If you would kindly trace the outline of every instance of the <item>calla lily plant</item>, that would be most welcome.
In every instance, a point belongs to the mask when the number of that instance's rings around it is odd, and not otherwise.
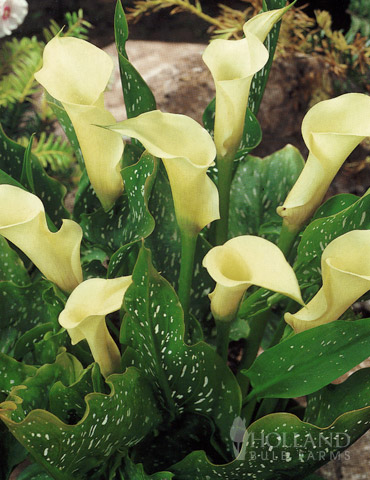
[[[353,92],[317,104],[306,113],[301,130],[309,152],[306,163],[293,145],[262,159],[247,154],[254,146],[247,129],[258,130],[257,112],[267,80],[280,23],[289,7],[284,0],[265,0],[263,12],[245,23],[243,40],[214,40],[202,55],[215,80],[216,98],[206,109],[204,127],[191,118],[158,110],[151,91],[126,55],[128,29],[121,1],[117,0],[115,30],[127,119],[117,122],[103,104],[114,63],[108,54],[86,41],[59,34],[46,45],[41,69],[35,75],[75,150],[83,171],[69,212],[64,207],[65,188],[48,175],[31,149],[14,143],[0,130],[0,413],[3,453],[0,477],[8,480],[16,464],[31,459],[21,478],[52,478],[58,480],[211,479],[312,479],[317,468],[355,441],[370,426],[369,369],[361,369],[342,384],[330,384],[369,357],[370,325],[366,308],[370,287],[370,195],[339,194],[322,203],[329,184],[354,148],[370,135],[370,96]]]

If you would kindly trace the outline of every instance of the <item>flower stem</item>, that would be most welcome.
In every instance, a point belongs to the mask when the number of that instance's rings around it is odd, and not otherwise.
[[[216,245],[220,245],[226,242],[228,238],[229,209],[230,201],[230,193],[232,180],[233,166],[233,160],[228,157],[220,157],[217,159],[218,177],[218,184],[220,211],[220,219],[216,223]]]
[[[192,283],[194,264],[194,259],[197,240],[198,235],[189,233],[189,232],[182,230],[181,233],[181,262],[179,280],[178,294],[184,313],[185,330],[187,331],[190,305],[190,296]]]
[[[221,321],[216,320],[217,333],[216,346],[216,351],[225,362],[227,362],[228,355],[229,337],[230,330],[231,326],[231,322],[227,322]]]
[[[251,366],[257,356],[260,345],[261,344],[266,327],[271,314],[270,308],[268,310],[256,315],[249,320],[250,333],[244,344],[244,351],[239,367],[240,370],[247,369]]]
[[[299,231],[299,229],[289,229],[283,220],[283,222],[282,227],[278,241],[277,245],[281,250],[284,254],[287,259],[289,255]]]

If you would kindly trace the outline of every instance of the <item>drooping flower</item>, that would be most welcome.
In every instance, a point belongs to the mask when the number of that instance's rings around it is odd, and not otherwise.
[[[214,318],[219,321],[231,321],[235,316],[244,293],[250,286],[255,285],[286,295],[299,303],[303,304],[298,283],[293,270],[278,247],[272,243],[260,237],[245,235],[228,240],[224,245],[215,247],[208,252],[203,261],[203,265],[208,271],[210,275],[217,283],[214,291],[209,295],[211,300],[211,308]]]
[[[312,215],[321,203],[332,180],[348,156],[363,139],[370,135],[370,97],[364,94],[350,93],[316,104],[306,115],[302,124],[302,132],[303,138],[309,150],[309,155],[305,166],[300,176],[287,197],[283,205],[277,208],[278,214],[283,217],[285,225],[291,230],[298,230]]]
[[[109,210],[123,190],[123,183],[120,173],[120,161],[123,151],[123,140],[117,133],[95,126],[112,124],[115,120],[111,113],[104,108],[104,93],[113,70],[113,61],[106,53],[88,42],[76,38],[55,36],[45,47],[43,58],[43,68],[34,75],[36,79],[47,91],[51,96],[62,103],[74,127],[81,149],[90,181],[104,209]]]
[[[306,306],[294,314],[285,313],[285,321],[298,333],[308,329],[334,321],[340,317],[355,301],[370,289],[370,230],[354,230],[336,238],[324,249],[321,260],[323,286]]]
[[[21,24],[22,24],[28,12],[28,4],[26,0],[0,0],[0,38],[9,35]]]
[[[161,112],[157,110],[148,112],[108,127],[112,130],[139,140],[152,155],[162,158],[170,181],[177,219],[180,228],[188,232],[197,233],[206,225],[219,217],[218,198],[217,188],[206,173],[209,166],[213,165],[216,153],[214,144],[208,132],[195,121],[187,116]]]
[[[203,60],[211,72],[216,88],[216,103],[214,137],[218,157],[233,157],[241,141],[250,88],[253,76],[257,71],[261,70],[268,60],[268,52],[262,43],[275,23],[279,21],[289,6],[284,8],[263,13],[258,15],[247,22],[243,28],[245,38],[238,40],[231,40],[217,39],[211,42],[203,54]]]
[[[59,317],[59,322],[62,327],[66,328],[71,338],[72,344],[75,344],[86,338],[94,359],[100,366],[102,374],[106,377],[112,373],[116,373],[120,371],[121,354],[117,346],[108,330],[105,320],[105,316],[120,309],[126,291],[132,281],[130,276],[111,279],[94,278],[87,280],[80,284],[72,293],[68,299],[64,308]]]
[[[0,188],[0,234],[10,241],[26,254],[42,273],[48,279],[57,285],[65,292],[71,292],[82,280],[82,272],[80,262],[80,245],[82,237],[82,228],[72,220],[65,219],[59,231],[53,234],[49,229],[46,220],[44,206],[38,197],[18,187],[2,184]]]

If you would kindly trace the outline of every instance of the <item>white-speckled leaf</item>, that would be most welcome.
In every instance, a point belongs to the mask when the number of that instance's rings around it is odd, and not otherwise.
[[[20,286],[23,286],[29,284],[31,280],[25,267],[22,261],[14,250],[10,247],[8,243],[4,237],[0,236],[0,281],[8,281]]]
[[[117,0],[114,23],[115,34],[115,38],[118,54],[121,80],[127,115],[128,119],[156,108],[156,102],[153,94],[144,80],[139,73],[129,61],[125,48],[126,42],[128,38],[128,28],[126,19],[121,0]],[[133,139],[133,144],[141,145],[136,139]]]
[[[353,196],[339,197],[334,205],[334,200],[328,200],[329,205],[324,204],[315,215],[316,219],[305,229],[298,247],[298,256],[294,267],[299,283],[304,284],[321,284],[321,256],[323,251],[330,242],[339,236],[353,230],[364,230],[370,228],[370,194],[366,193],[364,196],[353,203]],[[340,209],[341,204],[345,208],[332,215],[320,218],[316,218],[332,210]]]
[[[119,249],[148,236],[154,228],[154,221],[148,209],[148,200],[156,174],[157,166],[157,160],[149,154],[144,153],[138,163],[122,170],[122,176],[125,183],[125,192],[116,202],[112,209],[106,213],[101,208],[93,213],[81,215],[81,226],[84,232],[84,237],[90,244],[98,245],[107,252],[116,252],[111,268],[112,272],[124,259],[120,253]]]
[[[60,304],[54,296],[55,300],[46,295],[48,291],[53,288],[50,282],[42,280],[27,286],[17,286],[10,282],[0,282],[0,351],[7,354],[13,354],[15,345],[18,339],[25,333],[34,327],[52,322],[57,322],[57,317],[60,311]]]
[[[36,367],[32,366],[19,362],[12,358],[0,352],[0,392],[5,393],[9,393],[14,386],[22,384],[27,377],[31,377],[36,373],[37,369]]]
[[[330,384],[307,397],[307,406],[304,419],[307,422],[312,423],[321,427],[326,427],[332,424],[336,418],[345,413],[350,411],[357,410],[370,406],[370,368],[364,368],[354,373],[345,381],[339,384]]]
[[[292,398],[310,394],[318,390],[359,364],[369,356],[370,346],[370,318],[353,321],[337,321],[308,330],[292,336],[279,344],[265,351],[259,356],[248,370],[243,372],[250,380],[253,388],[248,398]]]
[[[215,465],[210,463],[203,451],[196,451],[179,463],[170,468],[176,475],[176,480],[271,480],[292,480],[305,479],[307,475],[311,474],[324,464],[336,457],[337,452],[341,452],[367,431],[370,424],[370,407],[347,413],[341,416],[329,427],[323,428],[302,421],[297,417],[288,413],[277,413],[265,416],[252,424],[247,430],[239,456],[232,462],[225,465]]]
[[[177,224],[170,185],[164,168],[162,164],[159,169],[150,199],[149,208],[155,220],[155,229],[146,242],[152,253],[154,266],[169,283],[177,290],[180,267],[181,251],[181,240],[180,231]],[[194,316],[202,322],[202,326],[208,330],[210,327],[209,323],[205,319],[209,311],[209,300],[207,296],[214,287],[214,282],[208,274],[206,270],[202,265],[203,259],[210,247],[207,241],[202,236],[198,237],[195,257],[194,272],[191,297],[191,311]]]
[[[54,98],[49,94],[45,92],[46,99],[48,104],[51,108],[73,148],[75,156],[76,157],[81,168],[84,166],[84,161],[79,143],[72,123],[62,103]]]
[[[130,347],[132,354],[130,360],[138,368],[143,371],[152,382],[167,408],[176,416],[184,412],[192,412],[205,415],[213,420],[218,427],[222,441],[230,448],[230,439],[228,433],[234,418],[240,414],[240,390],[233,374],[210,346],[202,342],[189,346],[184,343],[184,329],[183,312],[177,296],[169,283],[156,272],[151,263],[150,251],[142,247],[133,275],[133,283],[126,292],[125,303],[127,314],[124,318],[121,333],[121,343]]]
[[[120,457],[125,450],[139,442],[158,425],[160,418],[153,395],[148,383],[136,369],[130,368],[123,374],[116,374],[109,377],[107,382],[112,391],[108,394],[90,393],[86,396],[86,408],[83,418],[75,424],[68,425],[53,414],[39,407],[41,397],[45,403],[47,391],[41,381],[52,383],[58,382],[58,375],[53,379],[40,377],[39,385],[33,382],[32,401],[19,403],[19,399],[25,396],[28,390],[15,388],[7,400],[0,405],[0,416],[13,434],[32,455],[35,460],[40,464],[57,480],[84,480],[88,478],[99,478],[99,474],[106,478],[105,474],[111,459]]]
[[[249,156],[239,163],[232,182],[230,204],[229,234],[230,238],[241,235],[259,235],[276,242],[281,228],[281,219],[276,212],[277,206],[282,203],[298,177],[304,165],[303,158],[295,147],[288,145],[282,149],[264,158]],[[267,230],[267,226],[274,227]]]
[[[280,27],[281,22],[278,22],[270,31],[264,43],[268,51],[269,55],[268,61],[261,70],[256,73],[253,77],[249,95],[248,106],[256,116],[258,113],[259,109],[267,83],[272,64],[275,51],[279,35]],[[286,5],[286,0],[266,0],[265,2],[267,7],[264,11],[282,8]]]

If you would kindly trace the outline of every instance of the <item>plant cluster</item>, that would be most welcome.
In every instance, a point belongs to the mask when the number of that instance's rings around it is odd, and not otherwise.
[[[271,66],[282,16],[290,10],[283,0],[267,0],[266,10],[243,24],[244,38],[238,40],[216,39],[207,46],[202,57],[215,80],[216,96],[204,111],[203,127],[187,116],[157,111],[154,96],[125,53],[128,30],[122,3],[118,0],[115,15],[115,33],[127,119],[117,123],[104,104],[104,94],[114,66],[108,54],[82,39],[57,35],[44,48],[43,65],[34,77],[44,87],[47,101],[69,137],[82,171],[72,213],[64,208],[65,187],[47,175],[29,143],[25,148],[0,132],[0,411],[1,478],[8,479],[14,467],[28,457],[32,463],[21,473],[21,480],[110,480],[299,479],[313,480],[319,478],[314,472],[367,431],[370,424],[370,368],[362,369],[337,386],[330,383],[369,357],[370,319],[355,316],[350,307],[356,300],[366,298],[370,289],[370,195],[341,194],[321,204],[330,183],[350,153],[370,132],[370,96],[354,92],[315,104],[302,122],[302,135],[309,151],[307,161],[290,145],[268,157],[258,158],[249,154],[261,140],[261,130],[256,117]],[[240,359],[228,368],[229,341],[238,339],[243,346]]]

